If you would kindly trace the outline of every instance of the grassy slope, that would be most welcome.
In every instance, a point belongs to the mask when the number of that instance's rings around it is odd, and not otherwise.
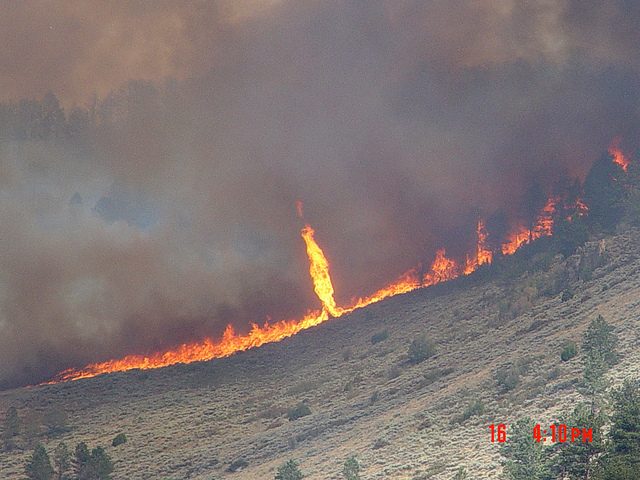
[[[595,271],[590,281],[574,280],[575,297],[562,303],[559,295],[537,297],[524,314],[510,320],[498,320],[498,305],[508,286],[496,281],[445,285],[397,297],[300,334],[288,340],[222,360],[145,372],[130,372],[59,385],[0,392],[0,412],[15,404],[23,414],[27,408],[43,409],[57,403],[69,412],[72,431],[57,439],[42,438],[51,453],[60,439],[72,446],[79,441],[105,445],[117,463],[114,479],[273,479],[275,468],[290,457],[298,460],[308,479],[338,479],[345,457],[355,453],[362,462],[364,479],[449,479],[458,465],[465,465],[473,478],[495,478],[499,470],[497,447],[489,442],[488,423],[510,423],[526,414],[545,424],[562,408],[576,401],[575,381],[580,376],[580,356],[565,364],[558,360],[564,338],[579,341],[588,323],[598,312],[617,327],[625,360],[611,373],[615,382],[626,376],[640,376],[640,353],[637,349],[640,305],[640,244],[638,232],[629,232],[607,239],[607,263]],[[523,358],[530,364],[517,388],[501,394],[493,378],[496,367]],[[439,345],[437,355],[415,366],[406,363],[407,344],[419,333],[425,333]],[[0,453],[0,479],[21,478],[27,452]],[[474,398],[483,400],[486,412],[460,423],[450,423]],[[284,410],[300,401],[308,402],[314,414],[289,423]],[[231,462],[244,457],[249,466],[236,473],[225,472]],[[116,433],[125,431],[130,441],[115,449],[109,445]],[[454,372],[429,382],[424,375],[447,367]],[[385,328],[390,338],[372,346],[371,335]],[[559,266],[567,269],[578,261],[575,257]],[[515,281],[516,288],[530,280],[526,275]]]

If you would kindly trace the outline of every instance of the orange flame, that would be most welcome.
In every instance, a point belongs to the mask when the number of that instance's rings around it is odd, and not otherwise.
[[[535,222],[534,226],[530,229],[521,225],[514,231],[509,234],[506,241],[502,244],[501,249],[503,255],[511,255],[524,245],[529,243],[544,236],[551,236],[553,233],[553,216],[556,210],[556,204],[557,200],[552,197],[550,197]]]
[[[463,274],[467,275],[475,271],[479,266],[492,263],[493,257],[493,253],[488,246],[488,234],[483,220],[479,218],[477,225],[476,234],[477,232],[477,244],[475,254],[474,256],[467,255]]]
[[[608,152],[613,158],[613,162],[617,164],[622,168],[624,172],[627,172],[630,162],[629,158],[625,156],[620,147],[622,139],[620,136],[614,138],[609,147]]]
[[[305,241],[307,254],[309,261],[309,272],[314,284],[314,291],[323,304],[323,310],[335,317],[339,316],[343,313],[342,309],[337,307],[334,297],[334,290],[329,271],[329,264],[322,250],[315,241],[313,228],[309,225],[305,225],[300,234]]]
[[[220,340],[208,338],[198,342],[186,343],[174,348],[148,355],[129,355],[122,358],[88,365],[81,369],[68,369],[58,374],[50,383],[55,383],[93,377],[102,374],[135,369],[154,369],[182,363],[188,363],[230,356],[234,353],[261,346],[266,343],[276,342],[324,322],[332,316],[338,317],[387,298],[456,278],[461,274],[470,274],[481,265],[491,263],[493,259],[493,253],[488,247],[488,235],[483,221],[479,220],[477,226],[477,248],[472,260],[468,260],[463,268],[447,256],[444,248],[438,250],[428,272],[421,277],[416,269],[409,270],[391,284],[366,297],[354,299],[349,306],[337,306],[334,297],[334,290],[329,269],[329,262],[314,237],[315,232],[309,224],[300,231],[305,243],[314,290],[322,304],[322,309],[308,312],[303,318],[296,320],[283,320],[273,323],[266,322],[262,325],[252,323],[249,333],[238,333],[228,324]],[[514,232],[502,247],[503,254],[511,254],[524,244],[542,236],[552,234],[552,217],[555,210],[555,201],[550,199],[538,218],[534,229]],[[298,214],[302,215],[302,203],[297,205]]]

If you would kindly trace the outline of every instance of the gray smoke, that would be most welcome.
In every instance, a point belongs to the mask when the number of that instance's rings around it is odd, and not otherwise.
[[[299,198],[331,263],[340,302],[373,291],[420,262],[428,265],[438,247],[445,246],[452,255],[462,255],[472,244],[476,216],[501,213],[512,221],[526,214],[526,191],[534,182],[548,189],[562,176],[581,177],[616,135],[623,135],[625,150],[638,148],[640,108],[640,6],[630,1],[497,2],[445,1],[226,1],[212,2],[84,2],[45,8],[45,2],[10,3],[0,18],[0,97],[17,110],[21,98],[40,98],[52,90],[70,115],[76,105],[72,132],[55,136],[15,135],[15,124],[4,122],[0,150],[0,386],[38,381],[64,368],[132,353],[143,353],[220,333],[229,321],[242,331],[253,321],[296,317],[318,305],[312,290],[294,202]]]

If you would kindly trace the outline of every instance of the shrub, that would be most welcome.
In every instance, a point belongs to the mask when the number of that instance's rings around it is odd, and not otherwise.
[[[464,480],[468,479],[468,474],[465,468],[463,467],[459,467],[453,478],[453,480]]]
[[[277,471],[275,478],[275,480],[301,480],[303,477],[303,475],[299,468],[298,463],[294,460],[289,460],[280,466]]]
[[[127,438],[125,434],[124,433],[120,433],[114,437],[112,441],[112,447],[116,447],[123,444],[127,442]]]
[[[474,416],[481,415],[484,411],[484,405],[482,401],[477,399],[470,403],[461,415],[456,416],[452,419],[452,423],[462,423],[470,418]]]
[[[575,342],[571,341],[566,341],[560,354],[561,360],[565,362],[573,358],[577,355],[577,346]]]
[[[342,473],[345,480],[360,480],[360,474],[359,476],[360,466],[355,456],[351,456],[346,460],[344,464]]]
[[[377,449],[383,448],[391,444],[390,443],[390,442],[384,438],[379,438],[377,439],[376,439],[372,446],[372,449],[376,450]]]
[[[509,391],[514,389],[518,385],[520,380],[518,372],[514,370],[511,366],[506,367],[502,367],[496,371],[496,382],[503,392]]]
[[[376,333],[371,337],[371,342],[372,344],[376,344],[388,339],[389,335],[388,330],[384,330]]]
[[[294,407],[289,409],[287,414],[288,420],[292,421],[311,414],[312,413],[308,405],[302,402]]]
[[[566,290],[562,292],[561,300],[562,302],[566,302],[573,298],[574,294],[570,290]]]
[[[244,468],[248,466],[249,464],[245,459],[241,458],[233,461],[231,463],[227,469],[227,472],[235,472],[240,471]]]
[[[417,364],[421,362],[434,355],[436,350],[435,346],[431,340],[427,339],[425,335],[420,335],[413,340],[410,345],[408,351],[408,355],[409,359],[412,363]]]

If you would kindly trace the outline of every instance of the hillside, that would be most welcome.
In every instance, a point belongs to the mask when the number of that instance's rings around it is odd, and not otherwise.
[[[499,276],[494,270],[481,271],[468,278],[398,296],[321,325],[283,341],[220,360],[155,370],[115,374],[74,382],[0,392],[0,413],[14,404],[22,415],[60,404],[69,415],[70,431],[54,439],[41,438],[50,452],[61,440],[72,446],[81,441],[105,446],[117,464],[113,479],[272,479],[277,466],[294,457],[308,479],[338,479],[346,457],[356,455],[363,465],[363,479],[450,479],[459,465],[464,465],[474,479],[497,478],[499,470],[498,446],[490,443],[488,424],[511,423],[528,414],[541,423],[550,422],[559,411],[577,401],[576,383],[580,376],[580,355],[568,362],[560,362],[561,344],[568,338],[579,342],[588,322],[600,313],[617,329],[623,361],[610,373],[616,383],[625,377],[640,376],[640,355],[637,332],[640,325],[640,231],[630,230],[588,244],[567,260],[557,256],[548,264],[538,255],[526,265],[540,265],[537,272]],[[23,465],[29,450],[0,453],[0,479],[23,478]],[[406,359],[409,343],[423,333],[436,344],[436,354],[416,365]],[[520,381],[511,391],[501,391],[494,374],[499,367],[516,363],[522,367]],[[304,401],[313,413],[293,421],[287,420],[287,410]],[[481,399],[485,412],[466,419],[458,418],[475,399]],[[113,436],[124,431],[129,442],[116,448],[110,446]],[[242,459],[247,466],[232,473],[228,467]],[[389,336],[373,344],[371,336],[386,330]]]

